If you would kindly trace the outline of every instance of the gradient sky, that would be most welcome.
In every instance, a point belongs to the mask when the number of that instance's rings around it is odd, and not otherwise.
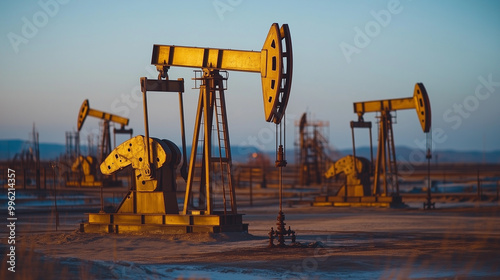
[[[0,5],[0,139],[28,139],[34,122],[39,132],[41,142],[65,143],[65,131],[75,130],[78,110],[84,99],[89,99],[92,108],[128,117],[135,134],[144,134],[142,103],[139,86],[139,77],[156,78],[155,69],[150,63],[153,44],[183,45],[260,51],[272,22],[289,24],[292,37],[294,57],[294,72],[291,95],[287,112],[287,148],[292,148],[296,130],[295,123],[305,111],[315,120],[330,121],[330,144],[337,148],[351,148],[350,121],[357,118],[352,109],[352,102],[413,96],[414,83],[423,82],[431,99],[435,149],[449,149],[487,151],[500,150],[500,1],[415,0],[347,1],[264,1],[242,0],[172,1],[124,1],[30,0],[25,1],[2,1]],[[230,72],[226,96],[232,145],[252,145],[269,150],[274,148],[274,126],[264,121],[260,76],[253,73]],[[149,97],[150,135],[180,143],[177,94],[151,93]],[[396,144],[417,148],[426,141],[414,111],[399,111],[394,129]],[[188,144],[192,136],[198,92],[194,88],[192,69],[172,68],[169,73],[171,79],[185,78],[185,109]],[[98,134],[98,120],[89,118],[83,127],[82,144],[86,144],[87,134]],[[368,136],[361,131],[356,134],[358,147],[368,144]],[[375,114],[367,114],[365,120],[375,121]]]

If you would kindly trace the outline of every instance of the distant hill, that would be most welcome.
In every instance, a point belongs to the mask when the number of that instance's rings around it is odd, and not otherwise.
[[[18,139],[12,140],[0,140],[0,160],[3,161],[8,160],[12,160],[15,156],[20,154],[22,151],[26,151],[30,149],[31,145],[29,141],[22,140]],[[40,155],[41,160],[49,160],[56,159],[66,151],[66,148],[64,144],[48,143],[39,143]],[[233,161],[238,162],[246,162],[252,153],[259,152],[258,148],[252,147],[232,146],[232,153]],[[87,147],[83,145],[81,147],[82,154],[86,154]],[[191,147],[187,147],[187,154],[190,155]]]
[[[0,160],[10,160],[23,151],[30,150],[31,146],[30,142],[23,140],[15,139],[13,140],[0,140]],[[65,152],[65,145],[60,144],[48,143],[39,143],[40,155],[41,160],[48,160],[56,158],[60,155]]]
[[[465,151],[442,150],[438,151],[434,151],[432,161],[455,163],[453,162],[484,163],[500,163],[500,151],[481,152],[479,151]],[[0,140],[0,160],[9,160],[13,159],[15,155],[21,153],[21,151],[29,149],[30,145],[28,141],[17,139],[12,140]],[[53,143],[39,143],[40,153],[41,160],[50,160],[58,157],[65,152],[65,145]],[[398,160],[403,159],[409,161],[425,161],[425,156],[424,151],[401,146],[397,146],[396,151]],[[260,152],[257,148],[253,147],[239,146],[232,146],[232,156],[234,162],[246,162],[250,158],[251,154]],[[357,156],[370,158],[370,151],[368,147],[361,147],[356,149]],[[286,156],[289,163],[294,163],[294,147],[287,147]],[[275,158],[275,151],[265,151],[264,153],[269,157],[272,162]],[[343,155],[348,155],[352,154],[351,148],[338,151]],[[86,153],[86,146],[81,146],[82,153]],[[376,157],[376,147],[374,147],[373,156]],[[186,148],[189,156],[191,146]]]

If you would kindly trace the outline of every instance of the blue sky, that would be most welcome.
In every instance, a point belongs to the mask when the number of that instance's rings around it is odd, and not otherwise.
[[[351,148],[350,121],[356,119],[352,106],[352,102],[413,96],[414,83],[423,82],[431,99],[435,149],[450,149],[487,151],[500,149],[500,31],[500,1],[427,1],[423,0],[339,1],[267,1],[233,0],[181,1],[125,1],[29,0],[25,1],[3,1],[0,5],[0,139],[27,139],[35,122],[42,142],[64,143],[66,131],[76,130],[77,111],[84,99],[89,99],[91,107],[130,118],[130,125],[136,134],[144,134],[142,105],[139,84],[139,77],[155,78],[155,69],[150,64],[152,44],[182,45],[259,51],[273,22],[288,23],[291,31],[294,55],[294,73],[292,90],[287,113],[287,142],[290,149],[295,138],[294,122],[306,111],[314,120],[330,121],[330,145],[339,148]],[[232,145],[251,145],[270,150],[274,148],[274,125],[265,123],[259,74],[230,72],[226,96]],[[149,97],[150,135],[173,140],[180,145],[177,94],[152,93]],[[425,138],[414,111],[399,111],[394,129],[396,144],[417,148]],[[193,69],[173,68],[169,71],[170,79],[184,78],[186,83],[185,104],[186,125],[188,140],[192,136],[198,92],[192,88]],[[86,135],[98,135],[98,120],[88,118],[83,129],[82,144],[86,144]],[[358,146],[368,145],[368,137],[360,132],[356,139]],[[365,119],[375,121],[375,114],[367,114]]]

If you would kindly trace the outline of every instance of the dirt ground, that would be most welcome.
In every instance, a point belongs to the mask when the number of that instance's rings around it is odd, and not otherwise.
[[[296,231],[298,245],[287,248],[267,248],[270,227],[276,227],[277,206],[239,209],[241,213],[245,213],[244,222],[249,223],[249,233],[163,235],[139,234],[135,235],[93,234],[78,233],[77,229],[81,214],[61,214],[59,231],[40,226],[49,224],[53,217],[49,214],[25,214],[16,235],[16,273],[8,272],[5,257],[0,272],[1,279],[240,279],[487,279],[500,279],[500,205],[488,205],[474,204],[470,205],[458,204],[431,210],[424,210],[416,208],[395,209],[375,208],[348,208],[314,207],[299,205],[284,208],[287,226]],[[6,240],[2,242],[3,257],[7,254]]]

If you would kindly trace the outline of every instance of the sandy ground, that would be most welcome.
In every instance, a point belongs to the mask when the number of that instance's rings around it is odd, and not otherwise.
[[[236,279],[249,279],[500,279],[500,205],[488,205],[474,204],[470,205],[458,204],[427,211],[415,208],[397,209],[367,208],[324,208],[299,205],[284,208],[287,225],[297,232],[297,240],[302,246],[286,248],[267,248],[268,240],[267,233],[276,222],[277,206],[267,206],[255,208],[241,208],[240,212],[245,214],[243,221],[250,224],[248,233],[167,235],[147,235],[86,234],[75,231],[82,218],[81,212],[61,214],[59,231],[54,231],[51,213],[25,214],[17,230],[16,243],[16,273],[8,272],[5,257],[0,272],[1,279]],[[7,254],[6,239],[2,238],[1,248],[3,257]]]

